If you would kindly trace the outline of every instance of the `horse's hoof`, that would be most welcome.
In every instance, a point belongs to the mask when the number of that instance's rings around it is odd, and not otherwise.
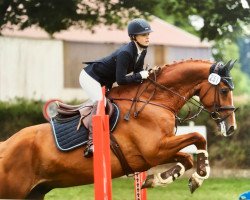
[[[192,176],[189,180],[189,184],[188,184],[191,194],[199,187],[199,185],[193,177]]]
[[[141,189],[148,188],[152,188],[153,187],[154,175],[148,175],[146,179],[143,183],[141,187]]]

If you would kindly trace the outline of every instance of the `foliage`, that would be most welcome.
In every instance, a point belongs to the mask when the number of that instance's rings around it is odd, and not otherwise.
[[[35,25],[40,27],[52,35],[53,33],[65,30],[72,26],[81,27],[88,29],[92,29],[94,25],[102,24],[109,25],[114,24],[120,27],[127,22],[129,18],[141,16],[142,12],[146,18],[151,13],[157,0],[151,0],[146,3],[142,3],[138,0],[121,0],[117,1],[99,0],[87,0],[89,1],[81,0],[40,0],[2,0],[0,3],[0,25],[1,29],[10,25],[17,25],[17,28],[24,29],[30,26]]]
[[[202,40],[206,38],[209,40],[218,40],[228,38],[233,38],[234,35],[236,39],[237,36],[242,33],[247,24],[249,24],[250,20],[250,9],[244,9],[240,0],[222,0],[218,1],[208,0],[204,1],[190,0],[189,1],[183,0],[179,1],[173,0],[166,1],[162,0],[158,5],[154,13],[157,17],[158,16],[165,17],[170,16],[174,18],[174,24],[181,27],[189,25],[190,27],[195,22],[194,19],[201,21],[203,24],[197,32]],[[191,20],[193,16],[193,21]]]
[[[45,122],[45,120],[42,113],[42,102],[38,101],[34,101],[30,100],[30,101],[22,99],[16,99],[15,101],[7,102],[0,102],[0,125],[1,129],[0,136],[0,141],[6,139],[16,132],[25,127]]]
[[[243,73],[240,69],[239,67],[234,69],[233,69],[231,74],[232,74],[233,79],[235,84],[235,88],[234,93],[236,95],[250,94],[250,89],[249,84],[250,86],[250,81],[247,75],[248,74]]]

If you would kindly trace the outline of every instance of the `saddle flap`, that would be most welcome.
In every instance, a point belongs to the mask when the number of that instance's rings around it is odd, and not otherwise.
[[[75,105],[71,105],[67,104],[57,101],[56,103],[59,109],[60,108],[62,110],[67,110],[74,111],[78,110],[85,105],[83,104]]]
[[[110,116],[111,118],[111,116],[114,111],[114,106],[110,100],[108,99],[107,98],[107,102],[105,110],[106,114]]]
[[[66,118],[74,116],[80,114],[80,115],[84,114],[82,115],[87,115],[87,113],[89,113],[93,106],[91,105],[86,105],[82,104],[76,105],[71,105],[65,104],[61,102],[57,102],[57,111],[61,118]]]

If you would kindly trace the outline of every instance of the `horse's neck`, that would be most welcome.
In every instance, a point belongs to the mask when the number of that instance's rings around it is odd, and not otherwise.
[[[167,87],[173,88],[173,90],[183,95],[190,92],[190,88],[193,88],[208,78],[208,73],[210,64],[209,63],[201,62],[201,63],[194,61],[193,62],[189,61],[190,62],[185,62],[175,65],[169,67],[165,67],[160,77],[159,78],[159,82]]]
[[[162,85],[168,89],[157,89],[157,92],[151,100],[152,101],[165,106],[170,107],[175,111],[178,112],[185,103],[184,98],[188,99],[194,95],[195,89],[199,84],[207,78],[209,67],[209,63],[205,63],[201,62],[201,63],[194,61],[195,62],[180,63],[172,66],[172,65],[164,67],[161,72],[157,79],[157,83]],[[130,99],[134,98],[137,92],[138,84],[134,85],[129,85],[121,86],[112,89],[110,96],[114,98],[126,98]],[[154,90],[156,86],[152,84],[142,93],[141,99],[148,99]],[[147,81],[140,86],[141,90],[147,86],[149,82]]]
[[[166,101],[162,100],[162,103],[169,104],[166,106],[169,106],[175,110],[177,113],[186,102],[185,101],[193,96],[198,88],[201,82],[205,81],[207,79],[210,63],[193,61],[195,62],[190,62],[177,64],[173,66],[169,66],[164,68],[160,76],[159,75],[158,83],[162,84],[163,85],[170,90],[164,94],[172,100],[170,101]]]

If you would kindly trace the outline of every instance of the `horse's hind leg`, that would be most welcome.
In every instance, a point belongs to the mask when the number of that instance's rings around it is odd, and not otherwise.
[[[193,160],[190,154],[179,152],[170,160],[169,159],[169,163],[176,163],[177,161],[177,164],[165,172],[148,175],[142,186],[142,188],[146,188],[160,186],[166,186],[174,181],[183,175],[185,171],[186,171],[192,168],[193,166]]]

